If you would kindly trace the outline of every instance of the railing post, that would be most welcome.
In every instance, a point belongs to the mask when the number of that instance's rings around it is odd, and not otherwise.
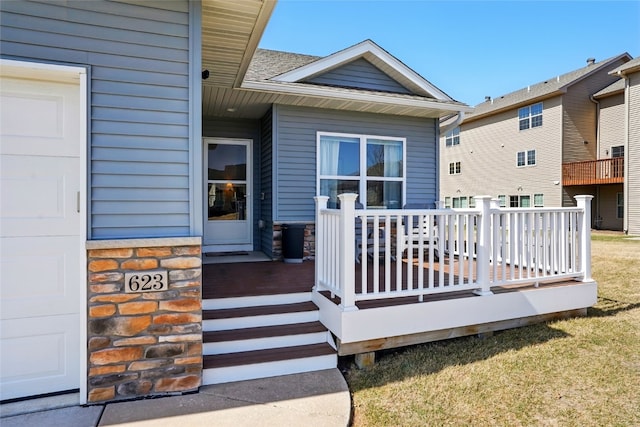
[[[354,267],[355,259],[355,201],[359,195],[352,193],[346,193],[338,196],[340,203],[340,223],[339,227],[340,233],[340,246],[339,275],[340,286],[343,290],[341,304],[343,311],[350,311],[357,310],[355,303],[355,271]],[[368,255],[365,250],[363,257]],[[364,238],[366,244],[366,235]]]
[[[476,283],[482,287],[473,292],[477,295],[484,296],[493,294],[490,288],[490,270],[491,248],[491,224],[490,220],[491,202],[491,196],[475,196],[476,207],[480,210],[480,219],[477,225],[478,229],[477,255],[476,259],[477,267],[477,273]]]
[[[582,281],[592,281],[591,274],[591,201],[594,197],[591,195],[576,195],[577,207],[583,211],[582,220],[579,225],[580,247],[580,257],[583,273],[584,275]]]
[[[320,212],[327,208],[328,196],[315,196],[314,198],[316,207],[315,222],[315,271],[314,286],[313,291],[317,290],[320,269],[325,265],[326,261],[325,250],[324,246],[326,235],[325,237],[326,230],[325,223]]]

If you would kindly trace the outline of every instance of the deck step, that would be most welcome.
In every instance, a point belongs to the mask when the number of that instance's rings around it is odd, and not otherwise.
[[[305,359],[320,356],[327,356],[336,355],[336,351],[332,346],[327,343],[319,343],[310,345],[287,347],[283,347],[271,349],[232,353],[216,355],[206,355],[203,359],[203,369],[209,369],[235,367],[246,365],[262,364],[271,362],[286,361],[296,359]]]
[[[333,343],[333,339],[325,326],[319,320],[319,309],[312,301],[291,302],[283,298],[283,304],[273,303],[275,295],[269,303],[259,305],[262,301],[258,299],[254,301],[256,305],[250,306],[245,304],[235,307],[203,310],[203,384],[214,384],[329,369],[337,367],[337,352]]]
[[[216,343],[232,341],[255,339],[283,336],[307,334],[328,331],[319,321],[294,324],[280,325],[238,329],[233,330],[209,331],[203,333],[203,343]]]
[[[225,319],[232,318],[249,317],[301,312],[318,310],[318,308],[313,302],[308,301],[289,304],[283,304],[265,305],[246,307],[230,308],[214,310],[203,310],[203,320]]]

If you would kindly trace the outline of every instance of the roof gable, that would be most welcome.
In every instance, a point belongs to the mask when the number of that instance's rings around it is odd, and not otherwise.
[[[355,60],[327,72],[303,81],[307,83],[370,90],[382,91],[394,93],[411,94],[413,93],[401,84],[363,58],[360,58]]]
[[[361,59],[365,59],[366,61],[413,94],[446,101],[453,101],[450,97],[369,39],[360,43],[343,50],[283,73],[270,79],[279,82],[294,83],[307,81],[308,82]]]

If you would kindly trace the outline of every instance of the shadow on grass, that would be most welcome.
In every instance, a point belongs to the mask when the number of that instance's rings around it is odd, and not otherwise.
[[[353,356],[340,357],[339,366],[349,384],[349,388],[353,392],[404,380],[410,378],[436,373],[450,367],[470,364],[489,359],[499,354],[519,350],[527,347],[539,345],[552,340],[570,337],[571,335],[561,330],[555,329],[546,323],[496,332],[493,336],[482,338],[475,336],[469,336],[393,349],[376,351],[376,362],[373,366],[363,369],[356,368]]]
[[[587,309],[587,317],[600,317],[613,316],[621,312],[627,311],[635,309],[640,308],[640,303],[633,303],[611,299],[602,297],[598,297],[597,307],[591,307]]]

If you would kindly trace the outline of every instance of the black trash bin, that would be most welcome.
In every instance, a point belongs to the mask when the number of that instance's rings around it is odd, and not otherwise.
[[[282,224],[282,250],[283,258],[285,263],[303,263],[304,245],[304,238],[305,224]]]

